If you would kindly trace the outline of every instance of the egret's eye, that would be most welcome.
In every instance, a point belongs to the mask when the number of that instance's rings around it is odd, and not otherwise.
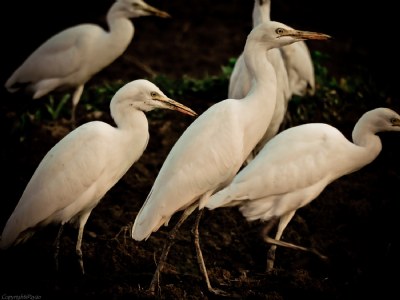
[[[286,31],[282,28],[277,28],[275,31],[276,33],[280,35],[284,33]]]
[[[392,124],[399,122],[400,121],[396,118],[391,118],[390,121]]]
[[[158,94],[155,92],[151,92],[150,95],[151,93],[151,97],[156,97]]]

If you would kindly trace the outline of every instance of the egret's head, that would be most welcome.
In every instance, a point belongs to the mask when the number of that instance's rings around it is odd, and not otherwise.
[[[280,47],[296,42],[304,40],[326,40],[332,38],[329,35],[321,33],[315,32],[297,30],[290,27],[284,24],[278,22],[272,21],[265,21],[253,29],[251,33],[249,34],[249,38],[262,43],[267,43],[272,48],[276,48]]]
[[[382,107],[381,108],[377,108],[369,111],[364,114],[360,120],[368,120],[373,127],[376,128],[375,132],[392,131],[400,131],[400,115],[396,112],[391,109]]]
[[[123,4],[124,6],[130,14],[129,17],[133,18],[137,17],[154,15],[159,17],[166,18],[170,17],[170,16],[167,12],[163,11],[160,10],[146,3],[142,0],[117,0],[117,2]]]
[[[131,107],[136,110],[146,111],[150,111],[157,108],[175,110],[187,115],[195,116],[197,115],[192,109],[180,103],[169,98],[154,84],[147,80],[139,79],[128,83],[118,90],[111,101],[110,106],[112,116],[115,120],[115,114],[122,114],[129,113]]]

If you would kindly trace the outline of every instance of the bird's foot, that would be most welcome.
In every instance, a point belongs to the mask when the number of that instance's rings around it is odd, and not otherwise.
[[[79,261],[81,273],[83,276],[85,273],[83,264],[83,260],[80,259]]]
[[[321,254],[320,252],[313,248],[311,248],[310,251],[311,252],[315,254],[321,258],[323,260],[328,260],[328,256]]]
[[[213,294],[218,296],[222,296],[227,297],[231,295],[227,292],[220,289],[215,288],[211,287],[208,287],[209,292],[211,292]]]
[[[160,273],[159,269],[157,269],[154,274],[152,280],[148,289],[148,293],[155,296],[156,292],[160,293],[161,291],[160,285],[159,282],[160,277]]]
[[[274,269],[274,261],[267,260],[266,272],[269,273],[271,273]]]
[[[83,258],[82,252],[79,248],[78,250],[77,248],[76,253],[78,257],[78,262],[80,267],[81,273],[83,276],[85,273],[84,269]]]
[[[153,296],[155,296],[157,293],[160,294],[161,290],[160,286],[157,283],[157,287],[153,286],[150,286],[147,290],[147,294]]]

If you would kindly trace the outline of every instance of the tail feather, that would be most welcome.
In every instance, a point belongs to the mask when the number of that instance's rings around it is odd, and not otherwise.
[[[10,234],[6,231],[5,230],[0,238],[0,249],[4,250],[16,245],[24,243],[34,235],[35,231],[32,229],[28,229],[23,232],[16,235],[17,234]]]
[[[221,207],[234,206],[233,200],[235,200],[231,195],[230,190],[229,188],[225,188],[216,193],[210,197],[208,201],[205,205],[205,207],[211,210]]]
[[[10,93],[14,93],[20,90],[26,90],[31,83],[32,82],[17,82],[7,81],[5,85],[5,87]]]

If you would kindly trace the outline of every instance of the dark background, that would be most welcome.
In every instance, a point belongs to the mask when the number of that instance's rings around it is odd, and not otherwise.
[[[212,284],[224,289],[237,298],[284,299],[356,299],[375,296],[385,299],[397,291],[398,274],[398,187],[400,183],[399,137],[394,133],[381,135],[384,148],[378,158],[368,166],[331,184],[316,201],[298,211],[285,232],[284,239],[301,245],[313,245],[329,257],[329,261],[322,261],[310,254],[284,249],[277,250],[276,272],[265,274],[266,246],[258,236],[263,224],[246,222],[236,209],[223,209],[205,213],[201,226],[201,241]],[[148,297],[145,291],[155,269],[155,262],[170,227],[162,228],[145,242],[138,243],[122,236],[114,239],[121,228],[134,220],[170,148],[192,119],[175,113],[165,113],[165,119],[150,119],[150,142],[143,156],[110,192],[93,211],[87,223],[82,246],[87,274],[81,278],[74,254],[76,230],[67,228],[62,243],[59,273],[54,271],[52,243],[58,228],[47,227],[26,244],[0,253],[0,267],[3,277],[0,284],[0,295],[40,295],[42,299],[127,299]],[[150,76],[148,72],[137,66],[138,61],[155,73],[178,79],[186,75],[197,78],[220,74],[222,66],[241,53],[247,35],[251,28],[252,0],[208,0],[188,1],[148,0],[149,4],[169,12],[172,19],[148,17],[133,20],[137,32],[125,54],[91,80],[87,86],[120,79],[127,81]],[[367,4],[363,1],[272,0],[272,18],[299,29],[323,32],[334,36],[330,42],[308,42],[310,50],[329,54],[328,71],[336,76],[361,76],[378,85],[386,99],[377,99],[377,103],[391,104],[392,108],[399,110],[397,70],[400,65],[395,45],[398,34],[393,1],[381,1]],[[4,2],[1,7],[2,52],[0,70],[0,82],[4,82],[31,52],[50,36],[69,26],[88,21],[105,26],[105,14],[112,2],[103,0],[41,1]],[[11,125],[18,117],[13,111],[17,97],[10,95],[1,87],[1,121],[4,139],[1,147],[2,191],[0,210],[0,229],[5,224],[35,168],[48,150],[66,133],[65,128],[56,135],[57,124],[46,122],[27,127],[23,140],[11,130]],[[171,253],[168,266],[162,277],[161,299],[200,299],[215,298],[208,294],[199,274],[193,255],[189,224],[193,221],[189,219]],[[364,109],[347,104],[351,118],[332,118],[332,123],[348,136]],[[200,113],[213,103],[214,95],[190,99],[190,106]],[[181,102],[188,104],[183,94]]]
[[[169,20],[147,17],[134,20],[137,30],[129,51],[156,71],[167,75],[180,76],[184,74],[199,76],[220,72],[219,66],[226,63],[229,58],[241,52],[246,35],[251,28],[251,13],[253,4],[253,0],[222,0],[218,1],[206,0],[189,1],[177,0],[155,0],[147,2],[170,13],[173,18]],[[325,32],[335,37],[330,46],[353,61],[362,58],[378,78],[396,92],[396,74],[392,75],[400,65],[395,44],[398,35],[397,12],[392,1],[385,0],[368,4],[361,0],[347,1],[343,0],[329,1],[306,0],[302,1],[290,0],[275,0],[272,4],[271,18],[301,29]],[[41,43],[51,35],[69,26],[85,22],[92,22],[104,25],[106,12],[112,1],[80,0],[73,0],[66,2],[37,0],[39,1],[8,1],[2,4],[1,14],[2,42],[1,79],[3,83],[14,69]],[[111,73],[118,78],[121,74]],[[194,51],[194,44],[198,52]]]

